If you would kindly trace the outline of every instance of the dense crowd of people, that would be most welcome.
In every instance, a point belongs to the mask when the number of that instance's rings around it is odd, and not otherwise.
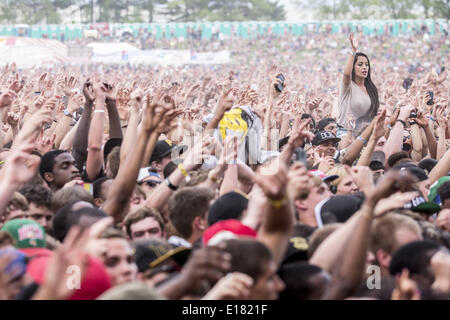
[[[449,86],[447,78],[449,39],[441,34],[434,37],[422,33],[401,38],[326,35],[232,40],[233,63],[224,65],[146,66],[92,64],[80,66],[68,65],[20,70],[13,64],[4,67],[0,75],[0,107],[2,118],[0,167],[0,300],[103,299],[177,299],[214,300],[241,299],[364,299],[403,300],[448,299],[450,295],[450,139]],[[199,42],[198,50],[230,49],[230,41]]]

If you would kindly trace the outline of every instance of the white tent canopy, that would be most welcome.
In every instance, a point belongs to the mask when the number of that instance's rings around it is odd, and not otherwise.
[[[15,62],[19,68],[29,68],[35,65],[52,65],[56,63],[63,63],[68,61],[68,50],[67,46],[60,42],[55,40],[12,37],[0,37],[0,58],[1,64],[11,63]]]

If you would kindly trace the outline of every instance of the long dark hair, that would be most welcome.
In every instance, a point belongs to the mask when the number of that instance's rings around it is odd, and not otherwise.
[[[379,107],[379,104],[378,91],[374,83],[372,82],[371,77],[371,70],[370,61],[366,54],[365,54],[361,52],[357,52],[354,59],[353,63],[352,74],[352,81],[356,80],[355,79],[355,65],[357,61],[359,56],[362,56],[366,58],[368,62],[369,68],[367,75],[367,76],[364,81],[364,85],[367,91],[371,101],[371,105],[369,110],[366,116],[370,117],[372,119],[377,115]]]

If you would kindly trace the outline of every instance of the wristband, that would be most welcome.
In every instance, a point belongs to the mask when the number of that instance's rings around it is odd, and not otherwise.
[[[275,200],[268,198],[267,197],[268,201],[272,207],[273,208],[277,210],[278,210],[288,202],[288,196],[286,195],[280,200]]]
[[[393,127],[389,124],[387,124],[386,126],[390,131],[392,128]]]
[[[219,184],[220,184],[222,179],[218,178],[214,176],[214,171],[211,170],[208,175],[208,178],[212,180],[214,183]]]
[[[98,109],[94,110],[94,113],[104,113],[105,111],[101,109]]]
[[[178,188],[178,186],[176,186],[170,183],[169,179],[167,177],[165,180],[165,183],[171,190],[176,191]]]
[[[74,118],[72,114],[66,109],[64,111],[64,115],[71,118]]]
[[[188,182],[191,180],[189,175],[187,171],[185,169],[181,163],[178,166],[178,168],[181,172],[184,177],[185,177],[185,181]]]
[[[367,144],[367,140],[366,140],[360,136],[358,136],[357,139],[358,140],[362,141],[364,144],[365,146]]]
[[[395,121],[398,122],[402,123],[405,128],[406,126],[406,125],[405,121],[399,119]]]
[[[417,122],[415,121],[411,121],[409,122],[410,126],[415,125],[417,125]]]

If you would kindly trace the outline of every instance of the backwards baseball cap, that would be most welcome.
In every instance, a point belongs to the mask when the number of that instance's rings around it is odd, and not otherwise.
[[[334,223],[343,223],[347,221],[353,214],[359,210],[361,206],[363,201],[363,197],[359,195],[339,195],[331,197],[330,199],[325,199],[317,204],[315,208],[315,215],[318,226],[320,228],[327,224]]]
[[[202,241],[205,246],[210,245],[215,245],[219,243],[224,240],[240,238],[241,237],[256,238],[257,234],[255,230],[243,224],[239,221],[234,219],[230,219],[226,220],[220,221],[209,227],[203,234]]]
[[[151,168],[153,167],[147,167],[145,168],[141,168],[138,175],[137,181],[138,183],[142,181],[148,177],[153,176],[159,178],[161,181],[161,177],[158,173],[151,171]]]
[[[15,219],[6,223],[0,230],[8,232],[14,239],[15,241],[16,248],[45,248],[45,242],[46,234],[44,228],[38,223],[32,220],[24,219]]]
[[[107,141],[104,146],[104,159],[106,163],[106,159],[109,154],[114,148],[118,146],[120,147],[122,143],[123,139],[121,138],[112,138],[108,140]]]
[[[311,170],[309,171],[312,175],[317,176],[322,179],[322,181],[326,183],[331,182],[335,180],[340,177],[338,175],[334,175],[328,176],[326,174],[319,170]]]
[[[180,150],[180,154],[184,152],[188,149],[188,146],[184,145],[178,145],[174,144],[171,140],[167,139],[165,140],[161,140],[156,143],[155,147],[150,160],[150,165],[153,161],[157,161],[165,157],[170,154],[174,151],[176,151]]]
[[[4,249],[0,249],[0,258],[5,255],[9,255],[13,258],[5,268],[4,270],[0,270],[2,272],[9,272],[7,273],[13,272],[14,274],[13,279],[9,280],[12,281],[21,277],[26,271],[26,258],[25,254],[16,249],[12,248],[6,248]]]
[[[398,170],[402,171],[405,170],[414,176],[418,179],[418,182],[424,181],[424,180],[428,179],[428,177],[424,169],[421,168],[417,166],[412,163],[405,163],[403,164],[397,165],[392,168]]]
[[[312,145],[316,146],[324,142],[329,141],[338,142],[342,139],[336,137],[332,132],[326,131],[319,131],[315,133],[315,136],[313,140],[312,141]]]
[[[442,205],[442,200],[440,196],[439,188],[445,184],[447,186],[448,184],[448,189],[450,189],[450,176],[444,176],[439,179],[434,183],[431,185],[430,190],[428,196],[429,201],[433,202],[439,205]]]
[[[405,209],[408,209],[412,211],[422,213],[427,215],[431,215],[435,213],[440,211],[440,206],[437,204],[431,201],[426,201],[423,197],[419,195],[406,204],[404,206]]]
[[[294,235],[289,239],[288,246],[285,253],[282,263],[283,264],[300,261],[307,261],[308,259],[307,253],[309,247],[307,239],[303,237],[296,235]]]
[[[210,226],[221,220],[236,219],[241,219],[243,211],[247,209],[248,205],[248,198],[241,193],[233,191],[225,194],[220,197],[210,206],[207,218],[208,225]]]
[[[79,289],[75,291],[73,295],[66,300],[94,300],[104,292],[111,288],[111,281],[105,267],[101,261],[89,256],[88,259],[86,270]],[[45,275],[51,259],[51,256],[45,256],[31,259],[27,266],[27,272],[36,284],[42,284],[45,280]]]
[[[142,273],[154,268],[171,258],[176,262],[179,267],[183,266],[190,254],[191,250],[188,248],[180,246],[175,248],[166,241],[159,239],[147,239],[143,240],[139,240],[135,242],[135,253],[136,263],[138,267],[138,272]]]

